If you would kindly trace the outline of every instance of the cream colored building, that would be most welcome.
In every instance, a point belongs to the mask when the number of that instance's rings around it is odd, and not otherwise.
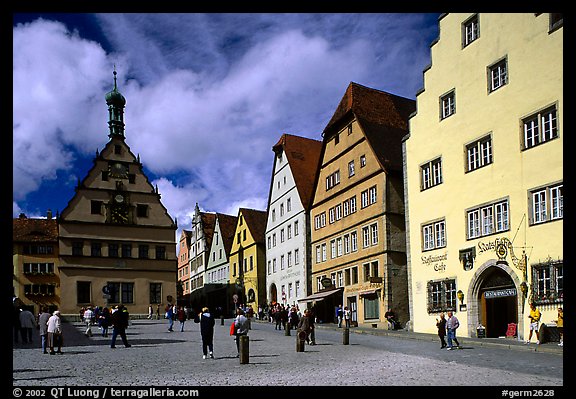
[[[487,337],[503,337],[516,326],[518,339],[528,337],[530,301],[535,301],[542,314],[542,323],[553,325],[563,300],[563,32],[562,14],[505,13],[498,14],[449,13],[439,17],[439,38],[431,46],[431,64],[424,72],[424,86],[417,96],[417,112],[410,120],[410,135],[404,142],[404,165],[411,321],[414,331],[436,333],[435,320],[441,311],[454,310],[461,323],[458,336],[476,336],[478,325],[485,327]]]
[[[105,96],[109,111],[109,141],[96,155],[93,165],[83,180],[79,181],[73,196],[58,219],[60,263],[58,267],[60,277],[61,311],[64,316],[77,316],[82,306],[113,306],[122,303],[127,307],[131,315],[147,315],[149,304],[156,306],[176,299],[177,264],[176,251],[176,225],[161,202],[157,188],[152,185],[144,173],[139,157],[134,155],[124,139],[123,109],[126,101],[117,89],[115,80],[114,89]]]
[[[403,325],[408,319],[408,302],[403,192],[401,140],[408,131],[408,118],[415,108],[415,101],[351,82],[333,116],[324,130],[320,162],[311,210],[312,294],[299,301],[315,307],[316,316],[324,322],[334,322],[335,306],[341,305],[351,310],[354,324],[367,323],[386,326],[385,314],[391,307]]]

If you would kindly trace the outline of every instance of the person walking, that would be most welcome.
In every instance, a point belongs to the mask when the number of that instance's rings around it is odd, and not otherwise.
[[[63,338],[62,329],[61,324],[60,311],[56,310],[53,314],[48,320],[47,324],[48,342],[49,351],[50,355],[54,355],[55,353],[62,354]],[[54,350],[55,345],[58,347],[58,351],[56,353]]]
[[[310,330],[311,332],[310,325],[310,313],[308,309],[305,309],[303,315],[300,319],[298,324],[297,327],[298,332],[300,332],[301,331],[305,333],[305,339],[307,344],[311,343],[310,342]]]
[[[119,304],[117,310],[112,314],[111,318],[111,322],[113,326],[113,330],[111,342],[111,348],[115,348],[116,339],[118,335],[120,335],[124,345],[127,348],[132,347],[128,342],[126,335],[126,329],[129,323],[129,313],[125,308],[123,304]]]
[[[538,345],[540,344],[539,335],[539,322],[541,317],[541,313],[536,307],[535,302],[530,304],[531,309],[528,318],[530,319],[529,330],[529,336],[525,343],[526,345],[530,344],[531,339],[534,331],[537,339],[536,344]]]
[[[203,360],[209,355],[211,359],[214,358],[213,351],[213,341],[215,320],[209,311],[209,307],[202,307],[202,313],[198,314],[194,319],[194,323],[200,323],[200,329],[202,340]]]
[[[350,309],[346,306],[344,309],[343,314],[345,325],[346,328],[350,328],[351,320],[351,313]]]
[[[91,307],[87,307],[83,314],[83,318],[86,326],[85,335],[85,336],[90,337],[92,336],[92,331],[91,326],[92,328],[92,322],[94,315],[94,313]]]
[[[33,343],[33,330],[36,326],[36,321],[34,316],[31,311],[25,309],[21,309],[19,316],[21,337],[24,344]]]
[[[170,303],[169,302],[166,306],[165,311],[166,309],[166,318],[168,319],[169,323],[168,331],[171,332],[173,332],[174,315],[174,308],[172,304]]]
[[[242,308],[238,308],[236,313],[237,315],[234,321],[234,332],[237,349],[238,353],[236,357],[239,357],[240,353],[240,337],[248,334],[249,329],[248,320],[245,316]]]
[[[111,323],[111,317],[109,309],[105,306],[100,313],[98,317],[98,322],[103,337],[108,337],[108,330]]]
[[[336,311],[336,315],[338,324],[338,328],[340,328],[342,327],[343,315],[343,311],[341,303],[337,308]]]
[[[147,319],[152,319],[153,317],[153,308],[152,304],[150,304],[148,310],[148,315]]]
[[[47,349],[48,333],[48,321],[51,316],[48,312],[46,307],[42,307],[42,309],[38,319],[39,332],[41,339],[41,346],[44,354],[48,353]]]
[[[157,304],[156,311],[156,319],[159,320],[160,320],[160,304]]]
[[[180,332],[183,332],[184,330],[185,321],[187,320],[187,316],[186,313],[182,307],[183,306],[180,306],[177,311],[177,312],[176,316],[180,324]]]
[[[438,331],[438,335],[440,339],[441,343],[441,349],[445,348],[447,345],[445,340],[446,332],[446,321],[447,323],[445,316],[443,312],[442,311],[439,315],[440,319],[436,319],[436,324]]]
[[[456,344],[456,348],[461,349],[459,343],[456,337],[456,331],[459,326],[459,321],[452,311],[448,311],[447,314],[448,318],[446,322],[447,338],[448,342],[448,346],[447,350],[453,350],[453,340]]]

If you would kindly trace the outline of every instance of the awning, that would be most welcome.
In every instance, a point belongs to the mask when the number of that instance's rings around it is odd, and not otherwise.
[[[374,295],[381,289],[371,289],[373,290],[368,290],[360,292],[359,291],[359,295],[360,297]]]
[[[323,300],[329,296],[332,295],[338,294],[342,294],[343,288],[336,288],[338,289],[323,290],[313,294],[301,299],[298,299],[298,302],[302,302],[306,303],[315,301],[318,302]]]

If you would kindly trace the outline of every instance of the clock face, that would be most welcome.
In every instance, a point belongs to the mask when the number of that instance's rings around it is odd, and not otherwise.
[[[116,162],[110,166],[110,172],[112,176],[119,177],[126,177],[128,171],[126,165]]]
[[[118,203],[123,203],[124,201],[124,197],[120,194],[119,194],[115,196],[115,201]]]
[[[116,206],[111,209],[111,221],[114,223],[128,223],[128,213],[126,208],[124,207],[123,207]]]

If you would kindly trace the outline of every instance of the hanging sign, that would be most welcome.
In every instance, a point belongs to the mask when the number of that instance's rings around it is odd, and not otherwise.
[[[487,299],[515,296],[517,295],[517,292],[515,288],[510,288],[506,289],[503,289],[487,291],[484,292],[484,297]]]

